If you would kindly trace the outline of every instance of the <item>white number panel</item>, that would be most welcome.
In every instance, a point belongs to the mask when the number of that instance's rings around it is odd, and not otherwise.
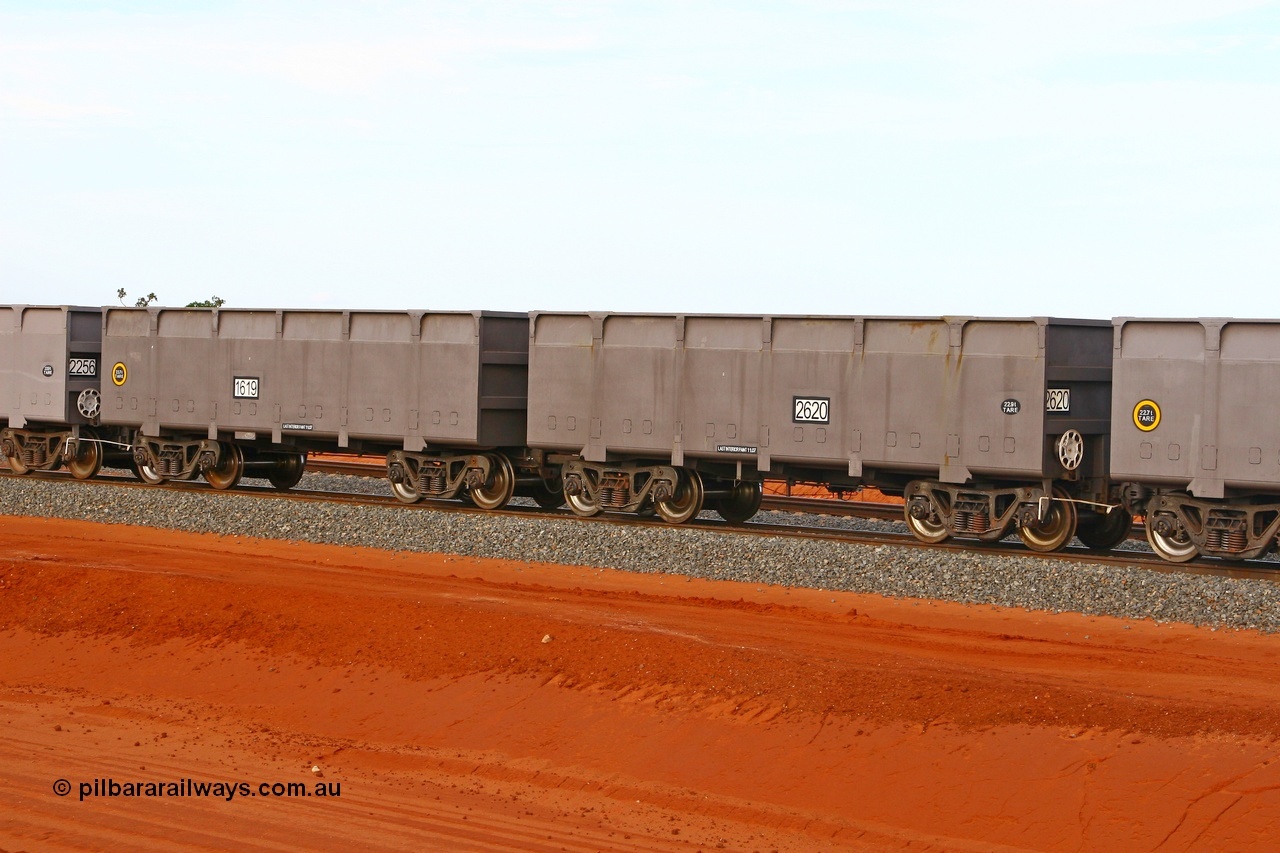
[[[93,358],[70,358],[68,365],[68,375],[73,376],[92,377],[97,375],[97,359]]]
[[[830,398],[820,397],[798,397],[793,397],[793,422],[800,423],[811,423],[828,424],[830,420]]]
[[[1045,412],[1070,412],[1070,389],[1047,389],[1046,395]]]
[[[237,399],[258,399],[259,395],[259,377],[234,377],[233,386],[233,397]]]

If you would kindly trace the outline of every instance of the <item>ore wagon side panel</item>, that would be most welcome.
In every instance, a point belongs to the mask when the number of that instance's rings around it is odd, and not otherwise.
[[[740,447],[759,448],[763,383],[762,366],[769,328],[767,319],[755,317],[690,316],[684,319],[684,344],[678,391],[684,454],[705,458],[717,458]]]
[[[855,391],[861,414],[863,449],[863,466],[897,472],[935,474],[950,461],[959,466],[959,412],[954,409],[955,390],[959,372],[958,343],[953,354],[951,345],[952,327],[945,319],[866,318],[865,322],[861,385]],[[952,475],[963,481],[963,472]]]
[[[409,372],[419,359],[413,320],[408,314],[394,313],[352,312],[350,316],[349,345],[347,349],[348,373],[345,383],[346,397],[346,429],[352,439],[374,439],[403,436],[408,430],[410,409],[418,409],[414,382]],[[452,413],[455,427],[465,415],[454,406],[445,405],[446,418]],[[474,430],[473,417],[462,428]]]
[[[1001,478],[1038,478],[1043,475],[1044,423],[1044,325],[1037,321],[1002,321],[971,320],[963,324],[958,403],[962,413],[957,432],[963,465],[974,475]]]
[[[22,312],[18,343],[18,406],[12,421],[24,421],[29,425],[35,423],[62,422],[67,414],[64,362],[67,348],[67,315],[65,309],[52,307],[27,307]]]
[[[772,462],[829,465],[842,469],[849,465],[854,476],[859,475],[864,446],[864,418],[869,408],[863,388],[861,348],[865,321],[854,318],[820,317],[774,317],[771,322],[761,414],[761,445],[768,450]]]
[[[272,390],[278,394],[280,410],[279,429],[283,440],[291,436],[333,440],[340,436],[347,343],[345,339],[347,324],[345,314],[337,311],[286,310],[282,313],[276,370],[272,371]],[[230,394],[235,385],[226,386],[227,366],[224,370],[223,393]],[[277,425],[273,423],[260,429],[274,429]],[[246,406],[241,402],[241,417]]]
[[[584,451],[588,443],[596,373],[596,352],[601,346],[599,339],[604,318],[597,315],[535,312],[530,315],[528,442],[530,446],[575,453]]]
[[[618,448],[630,453],[670,458],[679,442],[676,430],[677,367],[680,338],[684,330],[681,318],[668,315],[608,315],[601,319],[601,342],[595,350],[597,380],[594,384],[587,458],[601,461],[609,449]]]
[[[165,309],[156,315],[156,334],[152,360],[148,367],[148,378],[154,378],[153,397],[144,422],[144,434],[155,435],[160,427],[205,432],[217,421],[216,388],[216,369],[218,365],[218,344],[212,311],[192,309]]]
[[[140,426],[150,398],[147,386],[147,366],[154,343],[150,336],[151,314],[145,309],[107,307],[103,313],[103,350],[102,357],[104,376],[102,383],[103,403],[102,421],[107,424]]]
[[[230,403],[230,413],[215,425],[218,431],[228,432],[241,431],[273,436],[282,421],[283,400],[289,384],[281,371],[280,332],[282,317],[279,311],[234,309],[230,311],[218,310],[218,358],[216,365],[221,373],[211,379],[212,386],[219,396],[226,395]]]
[[[1216,402],[1216,379],[1209,379],[1206,327],[1198,320],[1167,321],[1123,319],[1115,320],[1113,381],[1111,474],[1116,481],[1136,481],[1185,487],[1200,476],[1203,462],[1216,468]],[[1206,394],[1210,394],[1211,405],[1205,408]]]
[[[17,332],[18,310],[11,306],[0,306],[0,426],[8,425],[10,417],[17,411],[19,393],[18,389],[15,340]]]
[[[1219,475],[1225,488],[1280,493],[1280,398],[1273,392],[1280,384],[1280,322],[1229,321],[1222,325],[1219,336],[1219,376],[1217,400],[1218,416],[1217,462]],[[1209,461],[1207,453],[1202,453],[1201,468]],[[1207,470],[1200,477],[1210,476]]]

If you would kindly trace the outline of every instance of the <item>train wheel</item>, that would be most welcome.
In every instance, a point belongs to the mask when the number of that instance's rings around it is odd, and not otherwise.
[[[908,500],[904,506],[904,517],[909,530],[917,539],[927,544],[938,544],[950,538],[950,532],[943,521],[934,521],[930,518],[916,518],[911,513],[911,500]]]
[[[763,495],[763,484],[759,482],[753,483],[740,482],[734,486],[730,495],[717,500],[714,509],[723,518],[731,524],[742,524],[756,514],[761,506]]]
[[[1155,531],[1153,524],[1145,523],[1147,539],[1153,551],[1164,560],[1174,563],[1183,563],[1191,560],[1198,555],[1198,548],[1184,533],[1181,539],[1175,536],[1165,536]]]
[[[1132,527],[1133,517],[1127,510],[1117,508],[1108,513],[1087,512],[1079,515],[1076,535],[1086,547],[1095,550],[1111,550],[1127,538]]]
[[[166,482],[167,478],[158,474],[152,466],[144,464],[137,464],[135,468],[138,478],[144,483],[150,485],[157,485]]]
[[[422,496],[414,483],[407,481],[399,482],[389,481],[393,494],[399,501],[409,504],[417,503],[421,500]]]
[[[89,430],[81,429],[81,439],[75,443],[76,451],[74,455],[65,457],[64,462],[65,466],[74,478],[80,480],[86,480],[91,478],[99,472],[103,463],[103,455],[102,446],[97,440],[96,434]]]
[[[151,464],[145,464],[137,461],[136,457],[133,458],[132,470],[143,483],[150,485],[157,485],[166,482],[167,478],[159,474]],[[143,444],[143,436],[140,430],[136,434],[134,441],[134,447],[135,449]]]
[[[17,475],[25,475],[31,473],[32,469],[23,463],[20,456],[5,456],[9,467],[12,472]]]
[[[659,516],[668,523],[677,524],[683,523],[697,516],[702,511],[705,495],[702,479],[696,470],[680,469],[678,482],[675,495],[666,501],[655,501],[654,506]]]
[[[306,453],[286,453],[267,471],[267,478],[274,488],[284,491],[296,486],[305,472]]]
[[[541,482],[534,486],[530,494],[533,500],[543,509],[556,509],[565,505],[566,499],[561,481],[557,479],[549,479]]]
[[[244,461],[243,452],[237,444],[223,443],[220,449],[220,461],[216,466],[206,469],[203,473],[204,478],[215,490],[227,490],[233,488],[240,480],[244,472]]]
[[[598,502],[592,500],[584,494],[573,495],[566,493],[566,501],[571,511],[580,516],[585,517],[591,517],[600,513],[601,509]]]
[[[149,464],[139,463],[135,461],[133,468],[139,480],[148,485],[157,485],[166,482],[167,478],[161,475]]]
[[[1052,552],[1060,549],[1076,534],[1077,514],[1074,503],[1061,499],[1067,497],[1066,493],[1056,487],[1053,494],[1060,500],[1051,501],[1048,516],[1044,522],[1032,525],[1019,527],[1018,533],[1020,538],[1029,549],[1039,552]]]
[[[514,494],[516,478],[513,467],[504,454],[494,454],[489,457],[491,465],[491,479],[485,486],[469,489],[470,497],[477,507],[486,510],[497,510],[506,505]]]

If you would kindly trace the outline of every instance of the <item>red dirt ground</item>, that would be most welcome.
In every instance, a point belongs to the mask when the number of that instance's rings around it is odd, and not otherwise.
[[[227,849],[506,850],[1260,850],[1273,848],[1280,814],[1280,637],[1147,623],[433,555],[403,554],[25,518],[5,518],[0,570],[0,851]],[[92,796],[93,780],[108,784],[218,782],[250,786],[235,796]],[[326,784],[324,797],[255,797],[260,783]],[[58,779],[70,782],[69,796],[53,793]]]

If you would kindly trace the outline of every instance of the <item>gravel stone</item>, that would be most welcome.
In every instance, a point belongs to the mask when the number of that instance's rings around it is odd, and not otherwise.
[[[240,493],[123,488],[101,483],[0,477],[0,499],[4,514],[151,526],[186,531],[537,562],[606,567],[630,571],[947,601],[1228,628],[1280,632],[1280,582],[1204,576],[1019,555],[995,556],[932,549],[845,543],[781,536],[758,536],[666,526],[627,527],[553,516],[499,516],[404,507],[352,506]],[[307,473],[299,487],[390,495],[385,480]],[[822,518],[830,526],[903,530],[897,522]],[[761,520],[780,523],[793,513],[761,513]]]

